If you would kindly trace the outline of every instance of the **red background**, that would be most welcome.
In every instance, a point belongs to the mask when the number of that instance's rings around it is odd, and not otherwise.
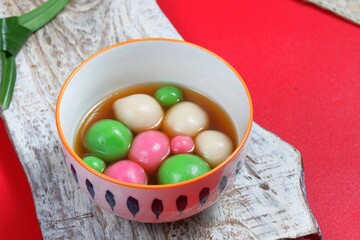
[[[305,2],[294,0],[260,1],[230,0],[226,1],[192,0],[158,0],[159,5],[185,40],[204,46],[223,57],[235,67],[245,80],[253,97],[254,111],[254,120],[263,127],[273,132],[300,150],[304,162],[306,187],[310,206],[319,224],[325,239],[360,239],[360,188],[357,182],[360,178],[360,41],[360,27],[330,13]],[[11,236],[15,239],[24,236],[31,239],[41,237],[33,207],[30,192],[25,177],[8,140],[4,128],[0,125],[1,138],[0,143],[0,204],[1,208],[0,227],[0,234],[7,239]]]

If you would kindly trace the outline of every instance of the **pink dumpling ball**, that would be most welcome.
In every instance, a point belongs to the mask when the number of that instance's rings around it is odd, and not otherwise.
[[[193,139],[189,136],[184,136],[180,135],[171,139],[170,146],[171,151],[173,154],[192,153],[194,150],[195,145]]]
[[[133,183],[146,185],[148,180],[144,169],[138,164],[137,163],[130,160],[122,160],[120,161],[115,163],[106,168],[104,174],[115,179],[130,183]]]
[[[170,153],[170,141],[167,135],[159,131],[153,130],[149,130],[140,133],[135,137],[129,151],[129,159],[132,160],[142,166],[148,174],[152,174],[156,172],[162,162]]]

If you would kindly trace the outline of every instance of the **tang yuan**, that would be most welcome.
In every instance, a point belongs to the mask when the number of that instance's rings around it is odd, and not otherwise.
[[[170,157],[163,162],[160,167],[158,173],[158,180],[159,184],[169,184],[181,182],[203,175],[211,169],[208,163],[198,156],[193,154],[179,154]]]
[[[113,105],[114,114],[117,120],[121,121],[129,127],[134,133],[140,132],[145,130],[156,129],[160,126],[162,120],[164,115],[163,110],[159,103],[152,97],[148,95],[144,94],[134,94],[129,96],[116,100]]]
[[[207,129],[209,125],[209,118],[207,112],[201,107],[197,104],[193,102],[188,101],[184,101],[175,105],[169,109],[166,113],[163,123],[163,128],[164,132],[170,136],[185,135],[189,136],[194,137],[201,131]]]
[[[129,159],[135,161],[144,168],[147,173],[155,173],[158,168],[163,160],[170,154],[169,138],[163,133],[159,131],[152,130],[148,130],[140,133],[136,136],[133,142],[129,152]]]
[[[181,90],[177,87],[169,85],[165,85],[167,86],[160,87],[155,93],[155,97],[160,104],[165,107],[170,107],[183,100],[183,94]]]
[[[83,159],[85,163],[95,170],[110,177],[131,183],[142,184],[172,184],[195,178],[205,174],[231,154],[234,145],[238,142],[236,130],[230,118],[221,106],[210,98],[197,90],[183,86],[166,83],[144,83],[122,89],[107,96],[94,106],[82,120],[76,135],[74,149],[78,156]]]
[[[228,136],[221,132],[213,130],[208,130],[200,133],[195,139],[195,148],[198,155],[199,155],[213,168],[220,164],[223,161],[232,153],[233,149],[233,144],[231,140]]]
[[[115,179],[131,183],[143,184],[147,184],[148,179],[146,174],[143,168],[138,164],[132,161],[128,160],[122,160],[120,161],[115,163],[111,165],[105,170],[104,174]]]
[[[171,139],[170,146],[171,152],[174,154],[188,153],[192,153],[194,150],[194,146],[195,148],[194,142],[192,138],[188,136],[184,136],[178,135],[180,136],[175,136],[175,137]]]
[[[83,160],[85,163],[93,169],[101,173],[105,170],[106,166],[106,163],[101,159],[97,157],[89,155],[89,156],[84,157]]]
[[[126,156],[129,150],[133,137],[132,132],[123,124],[115,120],[109,119],[104,119],[94,123],[88,130],[85,135],[84,144],[90,153],[100,158],[106,162],[110,163],[120,159]]]

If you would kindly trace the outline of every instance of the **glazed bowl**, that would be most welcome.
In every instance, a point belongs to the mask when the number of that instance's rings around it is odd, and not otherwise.
[[[179,220],[196,214],[208,207],[218,200],[232,182],[245,160],[246,152],[252,125],[253,112],[250,94],[242,78],[225,60],[208,50],[194,44],[182,41],[169,39],[138,39],[124,42],[108,47],[96,53],[79,65],[69,76],[62,87],[59,94],[56,107],[56,123],[67,165],[78,185],[98,206],[121,217],[131,220],[143,222],[167,222]],[[238,140],[235,149],[229,157],[219,165],[203,175],[180,183],[161,185],[144,185],[128,183],[108,177],[88,167],[74,151],[74,144],[76,132],[85,116],[97,103],[115,91],[134,85],[152,83],[169,82],[199,91],[218,103],[228,114],[235,127]]]

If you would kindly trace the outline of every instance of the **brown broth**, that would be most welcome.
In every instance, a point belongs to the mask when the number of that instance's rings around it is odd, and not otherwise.
[[[117,99],[131,95],[140,93],[154,96],[157,89],[164,85],[168,85],[170,84],[158,83],[151,84],[145,84],[133,86],[120,90],[105,98],[92,109],[89,112],[85,117],[76,135],[74,147],[75,152],[82,158],[89,154],[83,143],[83,140],[86,132],[92,124],[102,119],[115,119],[112,109],[112,105]],[[220,131],[229,136],[235,147],[237,142],[237,138],[235,128],[228,114],[223,110],[221,106],[203,94],[197,91],[177,85],[171,84],[181,89],[183,93],[183,99],[187,101],[191,101],[198,104],[208,113],[210,121],[209,129]]]

